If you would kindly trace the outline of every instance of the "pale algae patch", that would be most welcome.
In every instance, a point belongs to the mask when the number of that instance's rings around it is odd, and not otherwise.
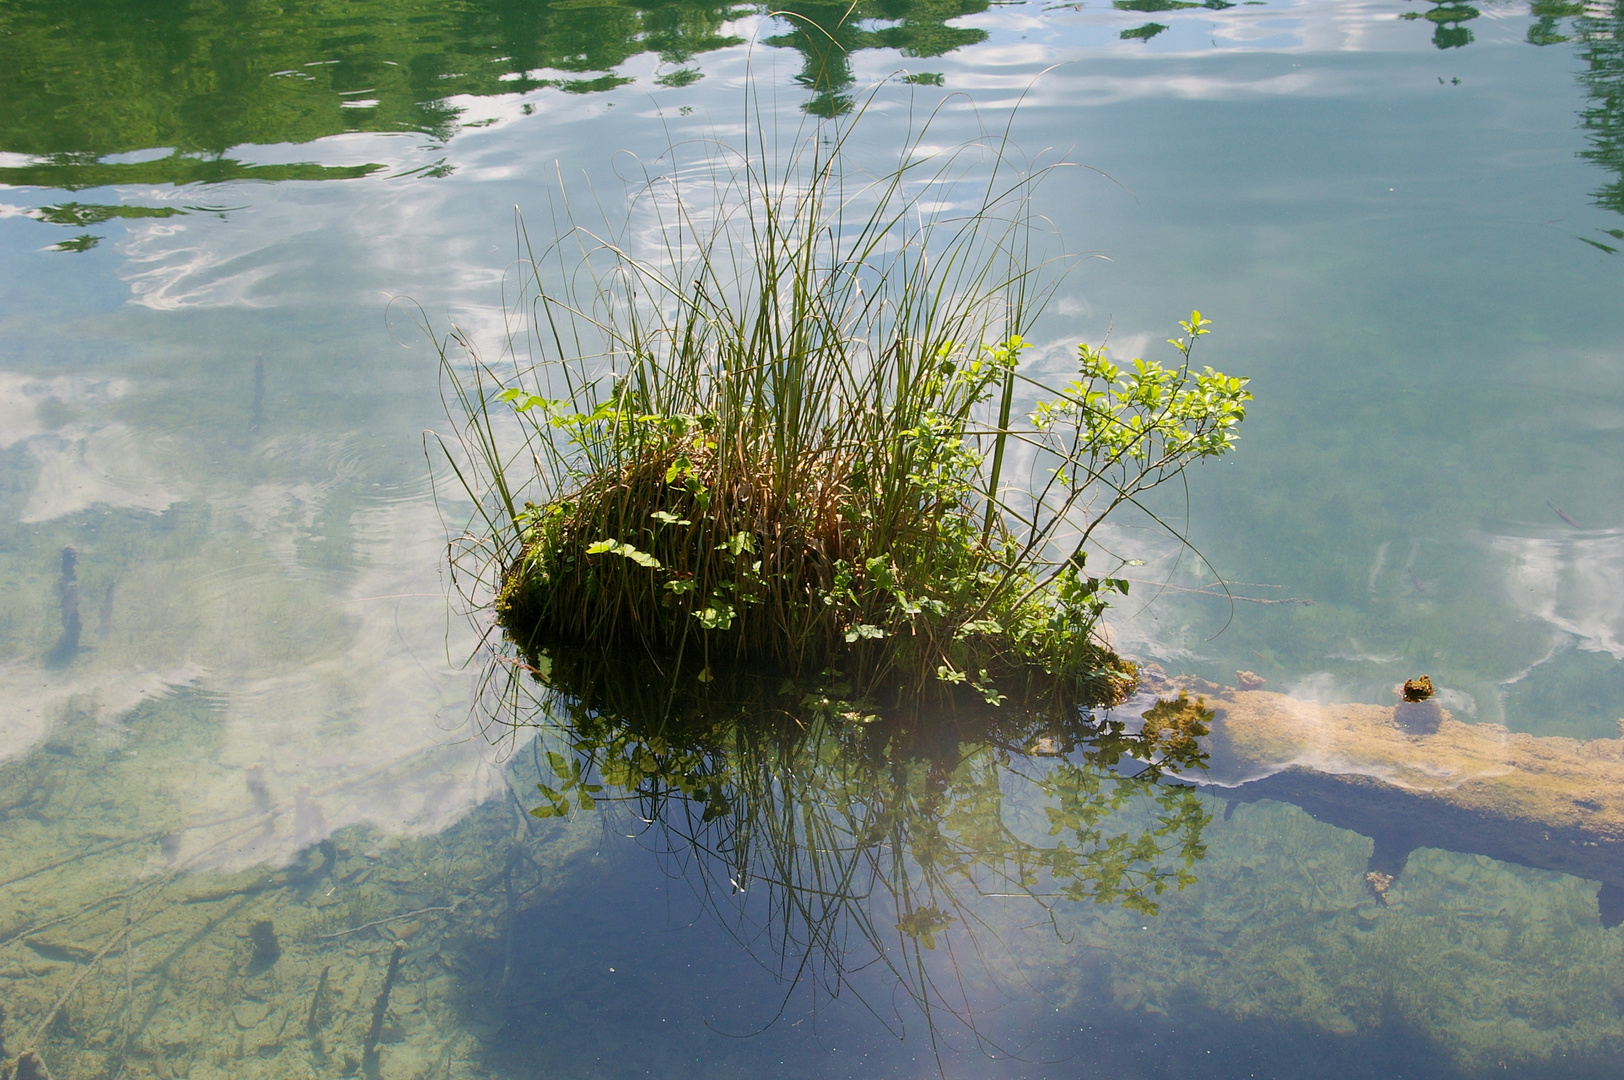
[[[1593,882],[1433,849],[1416,850],[1382,905],[1364,882],[1373,843],[1363,836],[1317,822],[1294,806],[1267,802],[1238,806],[1229,822],[1215,821],[1196,885],[1165,899],[1161,919],[1151,922],[1131,914],[1084,907],[1066,909],[1063,926],[1105,964],[1115,1007],[1141,1017],[1175,1016],[1197,1008],[1238,1021],[1296,1025],[1331,1036],[1409,1038],[1462,1070],[1602,1065],[1624,1053],[1624,937],[1598,923]]]

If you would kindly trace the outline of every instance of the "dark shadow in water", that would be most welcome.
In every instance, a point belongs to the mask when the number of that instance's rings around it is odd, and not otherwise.
[[[772,1026],[798,988],[857,1005],[897,1035],[922,1015],[934,1051],[948,1028],[999,1055],[1011,1053],[983,1028],[965,981],[999,981],[987,959],[1004,948],[984,909],[989,897],[1031,905],[1026,924],[1048,920],[1056,904],[1089,900],[1155,915],[1158,894],[1191,882],[1209,815],[1196,789],[1169,779],[1202,765],[1203,712],[1190,701],[1162,707],[1142,726],[1077,710],[1066,717],[992,708],[969,699],[933,716],[887,717],[840,699],[841,687],[809,688],[757,673],[662,670],[653,663],[557,654],[543,659],[541,673],[507,661],[494,667],[485,706],[492,722],[535,730],[534,751],[543,763],[535,815],[548,818],[597,808],[618,810],[608,820],[653,851],[669,876],[687,881],[704,912],[775,978],[782,994],[739,1023],[741,1036]]]
[[[843,1001],[813,1007],[803,994],[777,1026],[751,1039],[727,1038],[772,1006],[762,995],[763,974],[715,919],[704,917],[685,882],[658,873],[644,861],[606,849],[602,859],[573,867],[567,883],[516,910],[508,937],[458,957],[460,965],[487,972],[464,985],[464,1013],[476,1028],[491,1032],[481,1043],[481,1060],[496,1074],[518,1078],[587,1075],[653,1075],[842,1077],[921,1076],[933,1071],[910,1039],[898,1040]],[[994,1058],[967,1044],[942,1057],[946,1076],[996,1080],[1228,1080],[1253,1076],[1297,1080],[1462,1080],[1484,1074],[1458,1065],[1451,1048],[1423,1029],[1389,995],[1377,1020],[1354,1033],[1335,1034],[1316,1024],[1225,1013],[1187,993],[1170,997],[1166,1014],[1124,1007],[1112,998],[1110,962],[1092,950],[1077,949],[1065,961],[1079,974],[1075,999],[1014,1005],[1026,1041],[1022,1058]],[[1575,1056],[1507,1062],[1508,1074],[1531,1080],[1586,1080],[1616,1075],[1610,1061]]]
[[[79,591],[76,574],[77,550],[69,546],[62,549],[58,590],[62,628],[61,635],[46,656],[45,663],[48,668],[60,668],[68,666],[79,653],[82,622],[79,610]]]
[[[1367,880],[1379,898],[1404,871],[1412,850],[1423,847],[1485,856],[1504,862],[1563,873],[1600,883],[1597,900],[1600,923],[1609,929],[1624,923],[1624,843],[1588,832],[1571,822],[1547,822],[1532,817],[1508,818],[1433,799],[1427,795],[1375,781],[1348,783],[1347,778],[1293,765],[1268,776],[1229,788],[1212,788],[1212,793],[1229,801],[1226,817],[1237,803],[1271,800],[1294,804],[1319,821],[1372,838],[1374,846],[1367,868]],[[1578,809],[1592,804],[1577,800]]]

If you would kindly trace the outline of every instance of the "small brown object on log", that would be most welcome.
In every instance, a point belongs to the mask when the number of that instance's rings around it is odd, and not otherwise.
[[[1261,688],[1267,683],[1264,678],[1250,671],[1242,670],[1236,670],[1237,688],[1244,691],[1256,690]]]
[[[1405,702],[1422,702],[1432,698],[1436,691],[1429,675],[1423,674],[1419,678],[1408,680],[1403,684],[1402,697]]]

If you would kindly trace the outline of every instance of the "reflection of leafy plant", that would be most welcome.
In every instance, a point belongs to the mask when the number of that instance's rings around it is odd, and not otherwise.
[[[52,0],[7,0],[0,16],[0,150],[56,160],[50,172],[4,170],[0,182],[81,188],[103,184],[186,183],[207,171],[273,180],[295,167],[304,179],[344,178],[356,172],[315,166],[253,166],[219,157],[234,145],[308,142],[347,131],[417,131],[445,139],[457,130],[458,97],[515,94],[550,86],[567,93],[594,93],[630,82],[619,70],[633,57],[651,52],[676,69],[654,81],[664,87],[686,87],[701,76],[692,58],[742,41],[724,31],[729,20],[767,8],[731,0],[614,0],[586,5],[554,0],[327,0],[320,4],[251,4],[233,10],[229,18],[204,0],[183,0],[157,5],[121,0],[86,0],[65,6]],[[948,25],[946,20],[986,10],[988,0],[864,0],[799,6],[779,43],[801,50],[807,61],[802,78],[820,102],[840,98],[850,84],[849,53],[879,46],[926,58],[984,39],[985,31]],[[106,156],[157,147],[174,147],[174,155],[149,162],[107,163]]]
[[[1124,40],[1136,40],[1147,41],[1170,28],[1166,25],[1153,22],[1141,26],[1121,31],[1119,37]]]
[[[381,165],[326,166],[310,163],[251,165],[225,156],[175,153],[159,160],[142,162],[105,162],[90,154],[52,154],[32,163],[0,168],[0,184],[48,187],[70,190],[118,185],[217,183],[238,180],[266,181],[351,179],[363,177],[385,168]]]
[[[926,956],[962,936],[966,945],[988,932],[979,901],[988,894],[1026,897],[1042,914],[1058,902],[1112,903],[1153,915],[1161,892],[1191,883],[1209,816],[1194,789],[1169,779],[1205,764],[1200,738],[1212,713],[1184,698],[1155,706],[1138,732],[1110,717],[964,708],[921,725],[857,713],[836,692],[733,672],[703,682],[639,661],[611,660],[593,652],[550,653],[539,683],[510,661],[490,687],[491,716],[505,724],[534,727],[547,771],[540,817],[620,807],[695,883],[711,912],[792,988],[806,978],[833,994],[855,989],[852,974],[879,964],[929,1016],[941,1012],[949,998]]]
[[[43,222],[83,228],[115,219],[164,218],[188,212],[179,208],[114,205],[81,204],[71,202],[63,204],[43,207],[29,211],[27,215]],[[100,238],[90,234],[83,234],[71,240],[59,242],[50,249],[59,251],[87,251],[97,246]]]
[[[593,796],[603,790],[602,785],[590,783],[582,771],[581,761],[567,759],[556,753],[549,751],[546,756],[558,787],[538,784],[539,792],[548,800],[547,805],[535,808],[530,812],[535,816],[543,818],[555,816],[568,817],[574,809],[588,810],[595,806]],[[575,799],[575,805],[570,804],[572,794]]]
[[[91,234],[82,234],[71,239],[58,242],[50,246],[52,250],[67,252],[84,252],[94,249],[99,243],[101,238]]]
[[[1608,0],[1587,6],[1579,0],[1531,0],[1529,11],[1534,18],[1525,40],[1540,47],[1576,40],[1580,43],[1579,54],[1586,67],[1577,76],[1592,100],[1579,116],[1591,144],[1578,154],[1620,178],[1593,194],[1598,205],[1624,214],[1624,0]],[[1480,15],[1477,9],[1457,0],[1439,1],[1427,12],[1409,11],[1400,18],[1431,20],[1436,26],[1433,43],[1440,49],[1464,46],[1474,40],[1470,30],[1461,24]],[[1612,254],[1612,245],[1579,236],[1580,241]],[[1571,20],[1566,30],[1562,21]]]
[[[1593,194],[1598,204],[1624,214],[1624,0],[1613,0],[1610,7],[1597,5],[1592,12],[1574,20],[1574,28],[1583,44],[1579,53],[1587,68],[1578,76],[1590,97],[1590,104],[1579,116],[1590,145],[1579,154],[1610,172],[1615,179]]]
[[[1537,21],[1529,28],[1526,39],[1531,44],[1543,46],[1570,41],[1568,36],[1559,32],[1559,20],[1583,14],[1584,4],[1571,0],[1533,0],[1529,8]]]
[[[796,49],[804,59],[796,81],[814,93],[805,107],[810,114],[827,118],[847,113],[853,105],[849,92],[854,82],[850,55],[864,48],[894,48],[907,57],[929,58],[984,41],[988,35],[983,29],[948,25],[948,20],[987,10],[987,0],[797,0],[793,3],[774,5],[772,11],[786,25],[786,32],[765,39],[765,44]]]
[[[1435,24],[1433,42],[1438,49],[1464,47],[1474,40],[1471,30],[1460,24],[1476,18],[1481,14],[1476,8],[1456,0],[1433,0],[1434,6],[1426,12],[1408,11],[1399,17],[1408,20],[1425,19]]]
[[[508,94],[550,85],[572,91],[600,89],[626,80],[610,73],[633,56],[651,51],[672,62],[740,41],[720,31],[743,8],[729,0],[677,0],[667,3],[610,2],[588,6],[521,0],[477,0],[451,5],[425,0],[333,0],[319,4],[247,5],[228,17],[199,0],[152,5],[120,0],[86,0],[66,7],[48,0],[16,0],[0,6],[0,150],[36,155],[72,152],[105,155],[168,145],[183,154],[222,151],[241,144],[304,143],[343,131],[419,131],[443,138],[453,131],[458,110],[445,102],[450,96]],[[364,108],[345,107],[362,93],[377,104]]]
[[[684,67],[657,77],[655,81],[657,85],[673,88],[679,88],[689,86],[703,78],[703,73],[696,68]]]
[[[128,205],[101,205],[70,203],[42,207],[30,212],[30,216],[47,223],[81,227],[100,224],[112,219],[165,218],[187,212],[176,207],[152,207]]]

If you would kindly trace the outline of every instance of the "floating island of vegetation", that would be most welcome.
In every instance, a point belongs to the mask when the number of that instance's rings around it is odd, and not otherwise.
[[[453,333],[467,360],[440,353],[466,424],[458,473],[481,509],[452,561],[485,587],[520,662],[544,676],[559,649],[655,656],[678,678],[709,682],[723,664],[766,670],[857,704],[856,712],[959,703],[1064,712],[1122,701],[1135,687],[1135,665],[1112,652],[1100,629],[1108,597],[1129,584],[1084,562],[1099,523],[1197,460],[1229,451],[1248,400],[1247,380],[1190,364],[1191,351],[1210,323],[1194,311],[1171,343],[1174,362],[1111,363],[1103,346],[1078,345],[1069,375],[1048,378],[1024,364],[1031,322],[1053,290],[1034,246],[1032,190],[1055,165],[1017,171],[999,138],[933,152],[929,120],[910,131],[896,164],[877,176],[854,163],[863,110],[821,123],[786,152],[748,123],[744,148],[703,147],[698,168],[675,152],[642,182],[625,222],[593,231],[568,218],[541,252],[523,238],[524,309],[500,361],[483,361],[465,336]]]

